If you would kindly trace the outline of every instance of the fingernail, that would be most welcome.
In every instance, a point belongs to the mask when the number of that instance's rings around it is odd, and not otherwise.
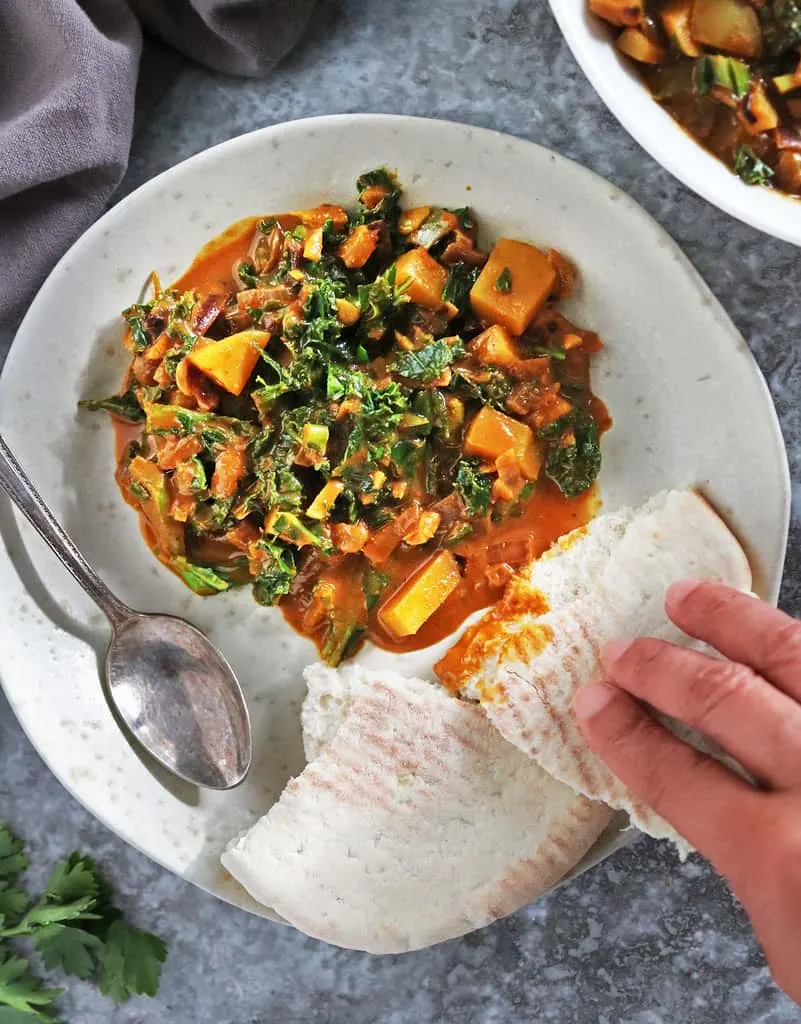
[[[573,701],[573,708],[576,715],[580,720],[587,720],[594,717],[602,711],[616,696],[615,688],[605,683],[596,682],[585,685],[578,691]]]
[[[609,642],[603,646],[600,656],[601,662],[605,669],[610,672],[613,667],[625,654],[634,642],[630,639],[617,639]]]
[[[675,606],[681,603],[701,585],[702,581],[691,579],[677,581],[669,588],[667,596],[667,602],[671,605]]]

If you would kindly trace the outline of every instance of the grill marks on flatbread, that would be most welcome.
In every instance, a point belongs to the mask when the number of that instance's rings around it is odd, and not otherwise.
[[[248,832],[233,843],[222,857],[225,867],[256,898],[308,934],[338,945],[380,953],[394,953],[424,947],[485,925],[520,908],[556,883],[578,862],[611,819],[611,811],[556,781],[498,734],[479,707],[461,702],[431,683],[350,667],[338,672],[320,665],[307,669],[309,695],[302,711],[306,749],[315,759],[286,788],[279,802]]]
[[[511,742],[553,776],[587,796],[628,812],[634,824],[654,837],[673,839],[684,853],[688,848],[672,827],[633,795],[585,745],[572,709],[572,700],[579,687],[600,674],[599,649],[615,636],[653,636],[688,645],[689,640],[666,618],[664,596],[671,583],[689,577],[719,581],[745,591],[751,588],[751,572],[742,547],[710,506],[692,490],[660,493],[641,508],[603,516],[569,536],[512,581],[502,603],[471,629],[436,667],[443,684],[482,704],[493,724]]]

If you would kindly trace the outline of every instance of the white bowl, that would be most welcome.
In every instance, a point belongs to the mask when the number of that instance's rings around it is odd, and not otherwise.
[[[690,188],[719,208],[746,223],[782,240],[801,245],[801,202],[766,188],[745,185],[737,176],[686,133],[652,97],[630,62],[619,54],[612,42],[611,34],[603,21],[589,13],[587,0],[549,0],[554,15],[572,52],[593,86],[614,115],[636,140],[653,158]]]

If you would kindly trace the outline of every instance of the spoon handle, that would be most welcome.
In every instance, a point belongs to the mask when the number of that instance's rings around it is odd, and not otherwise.
[[[86,592],[105,613],[115,628],[131,618],[134,613],[112,593],[91,567],[40,496],[0,434],[0,486],[29,521],[55,554]]]

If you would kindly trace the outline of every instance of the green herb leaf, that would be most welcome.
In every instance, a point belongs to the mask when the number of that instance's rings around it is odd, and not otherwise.
[[[379,275],[372,283],[359,286],[357,290],[357,300],[361,314],[358,324],[359,335],[372,341],[380,340],[387,332],[401,309],[409,302],[407,291],[412,282],[407,282],[402,286],[396,286],[397,270],[394,263],[383,275]]]
[[[25,915],[22,920],[15,928],[22,934],[33,932],[36,928],[69,921],[90,920],[96,919],[97,915],[90,911],[94,903],[94,896],[86,896],[62,905],[45,901],[34,905]]]
[[[53,1018],[45,1009],[50,1007],[62,990],[54,988],[43,988],[41,981],[29,973],[27,960],[14,956],[10,949],[0,947],[0,1012],[7,1022],[16,1020],[9,1011],[16,1011],[20,1016],[19,1020],[39,1020],[52,1022]]]
[[[197,594],[204,595],[227,591],[230,587],[230,583],[210,568],[197,565],[180,556],[173,559],[174,567],[186,584]]]
[[[105,411],[127,422],[133,423],[145,420],[145,414],[133,390],[129,389],[123,395],[116,395],[100,400],[84,400],[79,402],[79,407],[87,411]]]
[[[257,270],[254,264],[250,262],[242,262],[237,271],[237,276],[245,287],[250,288],[255,288],[259,286],[260,280]]]
[[[362,580],[362,587],[365,598],[368,613],[372,613],[391,581],[391,575],[382,572],[371,565],[365,571]]]
[[[288,593],[297,573],[292,547],[279,541],[262,540],[257,545],[263,556],[261,568],[253,587],[254,598],[259,603],[266,606],[275,605],[281,597]]]
[[[475,230],[477,226],[477,220],[471,208],[468,206],[451,210],[457,217],[463,230],[469,233]]]
[[[28,864],[28,859],[24,851],[24,844],[0,821],[0,929],[15,922],[22,916],[30,901],[28,897],[15,883]]]
[[[774,175],[773,169],[759,158],[749,146],[741,145],[737,150],[734,167],[735,172],[747,185],[764,185],[769,184]]]
[[[506,266],[497,279],[494,286],[496,291],[503,293],[507,293],[511,291],[513,282],[510,269]]]
[[[11,884],[27,868],[29,861],[24,849],[24,844],[11,831],[5,823],[0,822],[0,880]]]
[[[395,175],[385,168],[380,168],[361,175],[357,180],[357,188],[362,209],[357,219],[361,224],[380,219],[386,220],[394,230],[397,221],[399,212],[399,200],[402,193],[401,187]],[[366,189],[372,186],[380,186],[388,190],[381,202],[369,209],[363,203],[362,196]]]
[[[573,421],[556,443],[549,447],[546,460],[546,473],[567,497],[576,497],[589,489],[599,474],[601,466],[601,453],[599,436],[596,424],[588,414],[578,408],[571,416],[564,419]]]
[[[56,865],[46,885],[45,892],[47,899],[53,902],[66,903],[95,897],[97,893],[96,867],[91,859],[73,852],[70,857]]]
[[[469,458],[464,458],[457,463],[455,481],[455,488],[461,496],[471,516],[482,516],[488,513],[491,501],[492,480],[490,476],[479,471],[479,463],[477,459]]]
[[[361,408],[352,417],[352,424],[345,451],[343,462],[347,462],[355,454],[365,451],[369,460],[376,460],[382,457],[383,452],[378,450],[386,447],[394,440],[400,417],[408,409],[408,397],[399,384],[392,382],[383,388],[378,388],[370,378],[364,377],[361,394]]]
[[[0,913],[7,915],[0,922],[0,1024],[14,1024],[37,1020],[53,1022],[52,1003],[61,990],[43,988],[41,981],[30,974],[27,961],[14,955],[10,940],[25,937],[32,939],[46,966],[85,979],[94,979],[101,967],[100,989],[120,1001],[134,993],[155,994],[166,949],[161,941],[124,923],[118,910],[112,906],[109,890],[91,858],[74,853],[56,865],[39,900],[23,914],[30,898],[11,886],[28,863],[21,843],[0,821]],[[17,922],[9,924],[9,907]]]
[[[359,194],[365,191],[368,187],[375,186],[382,186],[387,188],[391,191],[400,191],[400,186],[397,177],[385,167],[381,167],[370,171],[366,172],[359,176],[356,183]]]
[[[7,925],[12,926],[24,913],[29,904],[29,899],[23,891],[4,882],[0,882],[0,931]]]
[[[140,353],[149,347],[153,340],[145,327],[145,319],[152,311],[153,303],[146,304],[135,304],[130,306],[123,311],[122,316],[130,330],[133,349],[136,353]]]
[[[94,978],[96,969],[94,954],[102,948],[103,944],[99,937],[83,929],[63,924],[54,924],[45,927],[35,933],[35,944],[47,968],[60,968],[67,974],[84,979]]]
[[[702,94],[707,92],[714,86],[719,86],[730,91],[735,99],[741,99],[747,94],[751,81],[751,73],[748,65],[734,58],[716,54],[702,56],[697,62],[695,77],[697,91]]]
[[[408,379],[429,383],[437,379],[452,362],[464,355],[464,348],[458,338],[453,345],[444,339],[437,339],[415,351],[401,352],[396,356],[391,366],[392,371]]]
[[[470,399],[478,400],[482,405],[488,405],[503,411],[512,389],[512,382],[500,371],[492,369],[486,369],[482,374],[483,379],[477,380],[474,376],[461,373],[458,367],[454,369],[456,386],[460,392]]]
[[[321,655],[324,662],[335,668],[350,653],[355,650],[356,646],[365,631],[365,626],[358,622],[335,617],[330,620],[328,630],[321,649]]]
[[[469,307],[470,293],[481,271],[464,263],[456,263],[451,268],[443,292],[442,299],[445,303],[450,302],[457,308],[460,314],[465,313]]]
[[[99,982],[100,991],[118,1003],[124,1003],[133,995],[155,996],[158,990],[162,966],[166,959],[167,952],[164,942],[151,933],[137,929],[117,919],[111,926],[100,954],[101,972]]]

